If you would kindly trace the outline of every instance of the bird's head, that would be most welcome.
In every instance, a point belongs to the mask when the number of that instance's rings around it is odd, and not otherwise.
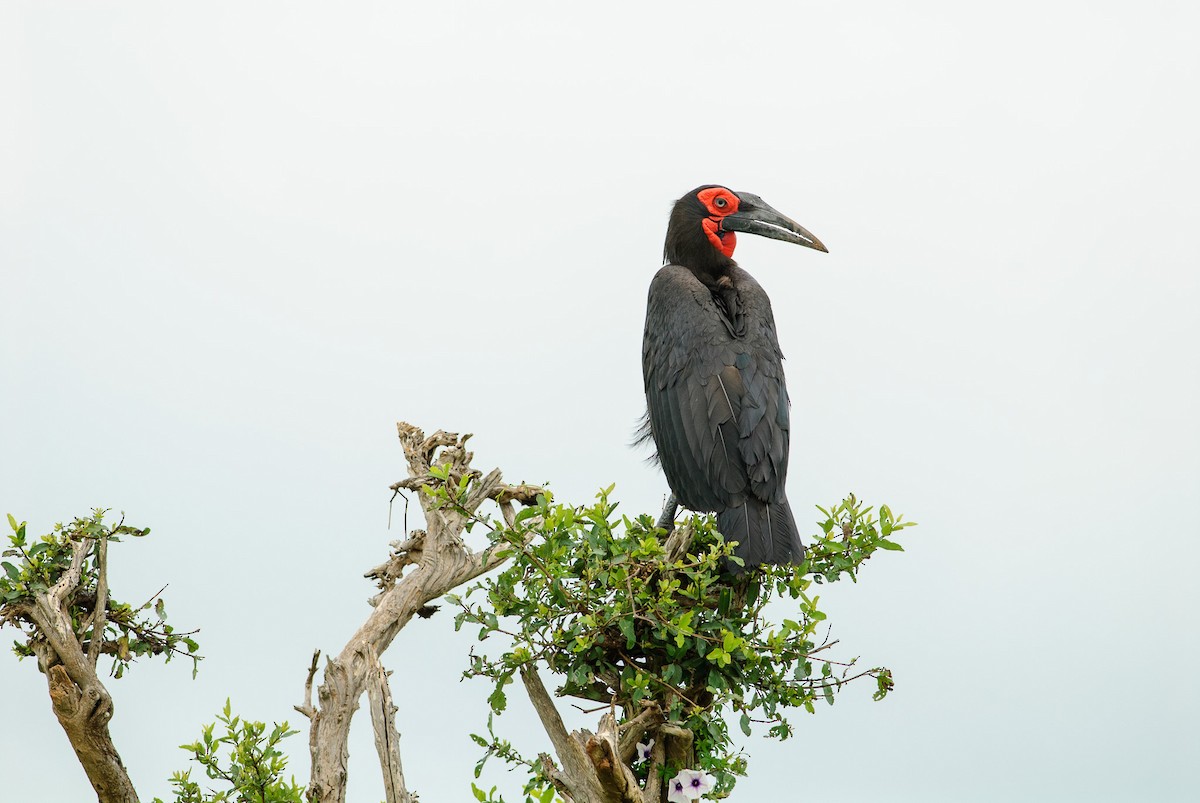
[[[674,203],[667,232],[664,255],[667,262],[710,272],[720,272],[734,264],[732,257],[736,244],[736,232],[744,232],[781,240],[827,252],[826,248],[818,239],[799,224],[775,210],[758,196],[748,193],[739,193],[718,185],[705,185],[687,193]]]

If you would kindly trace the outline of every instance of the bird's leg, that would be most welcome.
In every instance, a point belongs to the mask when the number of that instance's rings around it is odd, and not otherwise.
[[[669,535],[674,529],[675,516],[678,509],[678,503],[674,494],[670,494],[665,504],[656,526],[665,530]]]

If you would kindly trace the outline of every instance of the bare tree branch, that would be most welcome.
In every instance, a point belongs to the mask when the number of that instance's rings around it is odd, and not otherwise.
[[[641,740],[642,735],[648,731],[655,731],[665,721],[665,717],[660,707],[654,703],[650,703],[639,714],[620,725],[619,755],[622,763],[628,764],[634,759],[637,745]]]
[[[614,714],[610,712],[602,717],[597,734],[588,738],[584,744],[585,750],[603,792],[605,803],[643,803],[644,799],[636,778],[628,764],[620,759],[617,735],[618,731]]]
[[[105,537],[98,541],[96,558],[98,575],[97,584],[97,598],[91,622],[91,642],[88,653],[89,661],[94,671],[97,664],[103,646],[106,623],[106,612],[108,591],[107,570],[107,553],[108,541]]]
[[[321,651],[317,648],[313,654],[312,660],[308,672],[304,689],[304,701],[302,705],[294,706],[294,709],[311,720],[316,711],[312,706],[312,686],[314,677],[318,669],[318,664]]]
[[[344,803],[346,794],[349,725],[362,693],[368,689],[379,658],[414,615],[428,612],[430,602],[504,562],[513,547],[499,543],[477,552],[464,545],[462,535],[468,525],[476,520],[476,510],[489,499],[496,501],[506,522],[516,521],[511,502],[532,503],[543,490],[534,486],[507,486],[497,469],[484,475],[470,465],[474,455],[464,447],[471,436],[438,431],[427,437],[419,428],[402,422],[396,425],[408,466],[409,477],[391,486],[394,490],[417,490],[427,526],[396,545],[389,560],[366,573],[377,582],[382,592],[372,599],[373,610],[336,657],[327,659],[315,709],[306,700],[304,711],[310,718],[310,742],[312,773],[307,795],[312,803]],[[445,504],[421,489],[435,489],[444,482],[430,472],[435,465],[449,476],[449,487],[456,487],[464,476],[472,479],[464,499],[455,504]]]
[[[557,789],[572,803],[644,803],[645,798],[629,765],[638,739],[634,735],[632,745],[627,745],[629,756],[624,757],[615,716],[610,712],[602,716],[597,734],[586,731],[567,732],[556,707],[533,664],[521,669],[521,677],[531,701],[562,765],[562,769],[551,776]],[[662,716],[656,708],[644,711],[628,724],[627,737],[642,732],[641,726],[632,723],[649,724]],[[543,767],[548,766],[549,757],[543,757]]]
[[[375,742],[382,772],[387,803],[410,803],[411,797],[405,785],[399,749],[399,735],[395,726],[395,716],[397,709],[393,702],[388,680],[390,672],[386,671],[376,656],[372,676],[367,690],[370,703]]]
[[[663,544],[666,562],[672,563],[685,555],[690,547],[694,537],[694,530],[690,523],[674,528],[670,535]]]
[[[693,733],[686,728],[668,723],[664,723],[658,727],[666,750],[666,761],[675,765],[685,767],[690,767],[694,765],[695,761],[693,745],[694,739]]]
[[[663,779],[661,770],[665,762],[665,748],[664,739],[656,736],[650,752],[649,764],[646,783],[643,791],[644,803],[660,803],[664,798]]]
[[[580,792],[590,792],[590,798],[600,800],[600,790],[590,769],[588,760],[581,743],[567,732],[559,713],[534,666],[530,665],[521,670],[520,674],[530,700],[563,766],[564,779],[574,800],[579,801],[589,799]],[[576,787],[595,787],[589,790]]]

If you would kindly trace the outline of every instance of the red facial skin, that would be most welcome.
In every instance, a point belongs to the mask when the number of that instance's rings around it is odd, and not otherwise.
[[[736,233],[723,231],[723,218],[738,211],[739,197],[728,189],[721,187],[712,187],[698,192],[697,197],[710,214],[701,222],[706,235],[715,248],[725,256],[731,258],[736,246]]]

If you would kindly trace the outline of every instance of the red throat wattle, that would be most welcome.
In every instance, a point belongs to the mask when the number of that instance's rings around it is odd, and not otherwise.
[[[714,247],[727,258],[731,258],[736,246],[736,234],[723,229],[723,218],[738,211],[739,197],[724,187],[712,187],[701,191],[696,195],[710,215],[702,220],[702,226],[707,237]]]

